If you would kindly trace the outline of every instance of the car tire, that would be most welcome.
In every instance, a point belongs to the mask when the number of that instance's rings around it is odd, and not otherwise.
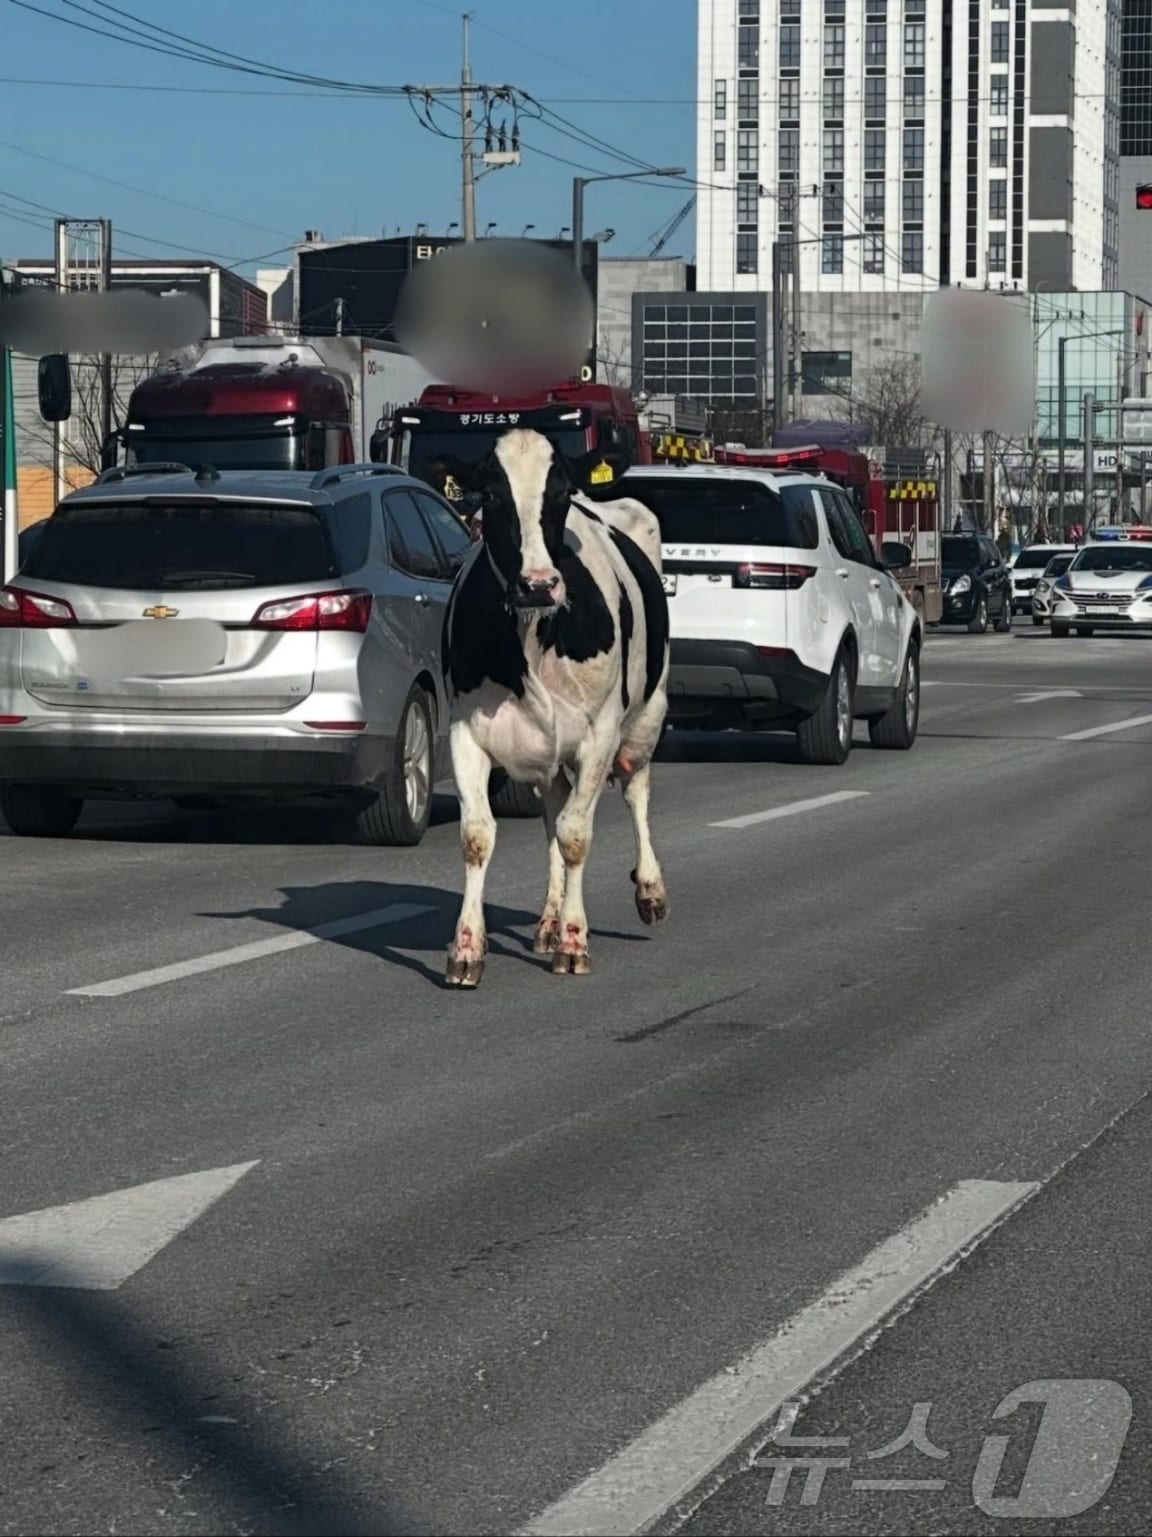
[[[1037,627],[1042,627],[1045,622],[1043,618],[1034,614],[1032,617],[1032,624]]]
[[[1050,630],[1052,638],[1067,638],[1070,633],[1070,626],[1066,623],[1052,621],[1050,625]]]
[[[501,819],[533,819],[542,815],[543,804],[534,786],[515,781],[502,769],[492,770],[489,783],[489,802],[494,815]]]
[[[1081,637],[1092,637],[1094,634],[1094,629],[1090,626],[1075,626],[1075,633]]]
[[[851,655],[846,647],[841,647],[836,656],[824,695],[816,711],[799,723],[796,732],[800,761],[812,765],[839,766],[845,762],[851,750],[854,713],[855,671]]]
[[[995,622],[994,628],[997,633],[1007,633],[1011,631],[1014,614],[1013,608],[1009,602],[1005,602]]]
[[[976,607],[972,618],[968,623],[967,628],[970,633],[979,634],[986,633],[988,626],[988,614],[987,601],[985,597],[978,597]]]
[[[373,846],[415,846],[422,841],[430,819],[433,796],[434,754],[431,704],[425,691],[417,683],[409,693],[398,723],[393,753],[386,780],[369,803],[357,813],[357,822],[362,838]]]
[[[50,787],[31,785],[8,785],[0,788],[0,810],[10,831],[17,836],[54,838],[63,837],[72,831],[83,809],[83,800]]]
[[[908,750],[913,746],[917,735],[920,704],[920,654],[918,645],[913,641],[909,647],[899,687],[887,711],[881,716],[869,721],[870,740],[875,747],[890,750]]]

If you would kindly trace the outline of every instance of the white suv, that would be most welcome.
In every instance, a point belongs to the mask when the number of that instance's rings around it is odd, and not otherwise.
[[[716,466],[634,468],[614,488],[650,506],[661,524],[664,579],[671,620],[670,723],[677,728],[795,729],[804,762],[840,765],[850,752],[854,719],[867,719],[874,745],[902,750],[913,746],[919,721],[921,624],[892,571],[910,564],[911,552],[903,545],[885,545],[881,564],[849,498],[835,483],[821,477]]]

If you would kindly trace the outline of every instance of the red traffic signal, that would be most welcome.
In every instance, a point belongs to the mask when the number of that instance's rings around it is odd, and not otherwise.
[[[1146,184],[1136,187],[1136,204],[1137,208],[1145,210],[1152,210],[1152,185]]]

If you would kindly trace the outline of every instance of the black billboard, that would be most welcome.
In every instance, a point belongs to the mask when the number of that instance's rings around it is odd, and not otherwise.
[[[339,329],[345,334],[394,341],[393,326],[401,288],[411,268],[419,261],[434,259],[439,251],[464,243],[459,237],[434,238],[410,236],[363,241],[299,251],[299,324],[304,334],[331,335]],[[599,243],[585,240],[582,272],[596,309]],[[571,258],[572,242],[555,240],[535,242]]]

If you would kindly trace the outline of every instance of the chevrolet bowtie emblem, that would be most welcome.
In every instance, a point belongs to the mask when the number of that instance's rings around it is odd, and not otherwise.
[[[164,619],[177,616],[179,611],[162,604],[160,604],[145,609],[143,612],[144,617],[159,619]]]

